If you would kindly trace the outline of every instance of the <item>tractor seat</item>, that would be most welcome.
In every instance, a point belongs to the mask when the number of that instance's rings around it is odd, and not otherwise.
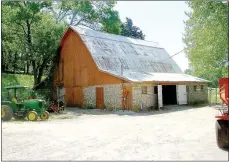
[[[16,98],[14,97],[13,96],[12,100],[16,105],[18,102]]]

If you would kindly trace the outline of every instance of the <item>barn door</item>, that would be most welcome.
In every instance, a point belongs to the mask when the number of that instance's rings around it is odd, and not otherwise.
[[[132,108],[132,87],[128,86],[124,86],[126,87],[123,87],[123,95],[122,99],[123,97],[122,104],[123,109],[127,110],[131,110]]]
[[[163,103],[162,92],[162,85],[158,85],[158,108],[161,109],[159,108],[163,107]]]
[[[103,87],[97,87],[96,90],[96,107],[100,109],[104,108],[104,92]]]
[[[177,101],[178,105],[182,105],[187,104],[187,94],[186,85],[177,85]]]
[[[83,92],[82,87],[74,87],[74,106],[81,107],[82,107],[83,103]]]

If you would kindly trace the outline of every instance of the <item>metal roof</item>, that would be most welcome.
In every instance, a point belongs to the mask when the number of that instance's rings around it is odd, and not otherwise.
[[[122,36],[95,31],[90,29],[82,28],[74,26],[70,26],[71,29],[77,33],[78,33],[90,52],[99,70],[103,71],[121,78],[136,82],[141,81],[141,82],[148,81],[184,81],[205,82],[206,80],[190,76],[184,75],[179,67],[166,51],[165,49],[161,47],[158,43],[154,42],[136,39],[126,37]]]

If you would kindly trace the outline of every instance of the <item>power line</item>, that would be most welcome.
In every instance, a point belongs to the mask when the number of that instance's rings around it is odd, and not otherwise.
[[[179,54],[184,51],[185,48],[180,51],[169,57],[161,61],[162,62],[173,57],[174,56]]]

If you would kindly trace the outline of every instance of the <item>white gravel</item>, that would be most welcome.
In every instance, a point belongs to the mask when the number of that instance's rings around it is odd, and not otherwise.
[[[215,116],[217,112],[215,109],[208,107],[195,108],[187,107],[169,108],[173,110],[162,110],[159,112],[139,113],[129,112],[128,111],[106,112],[99,110],[86,110],[72,109],[65,114],[57,115],[52,115],[49,121],[40,121],[34,122],[24,121],[20,122],[16,121],[2,122],[2,160],[94,160],[228,160],[228,152],[218,148],[215,139]]]

